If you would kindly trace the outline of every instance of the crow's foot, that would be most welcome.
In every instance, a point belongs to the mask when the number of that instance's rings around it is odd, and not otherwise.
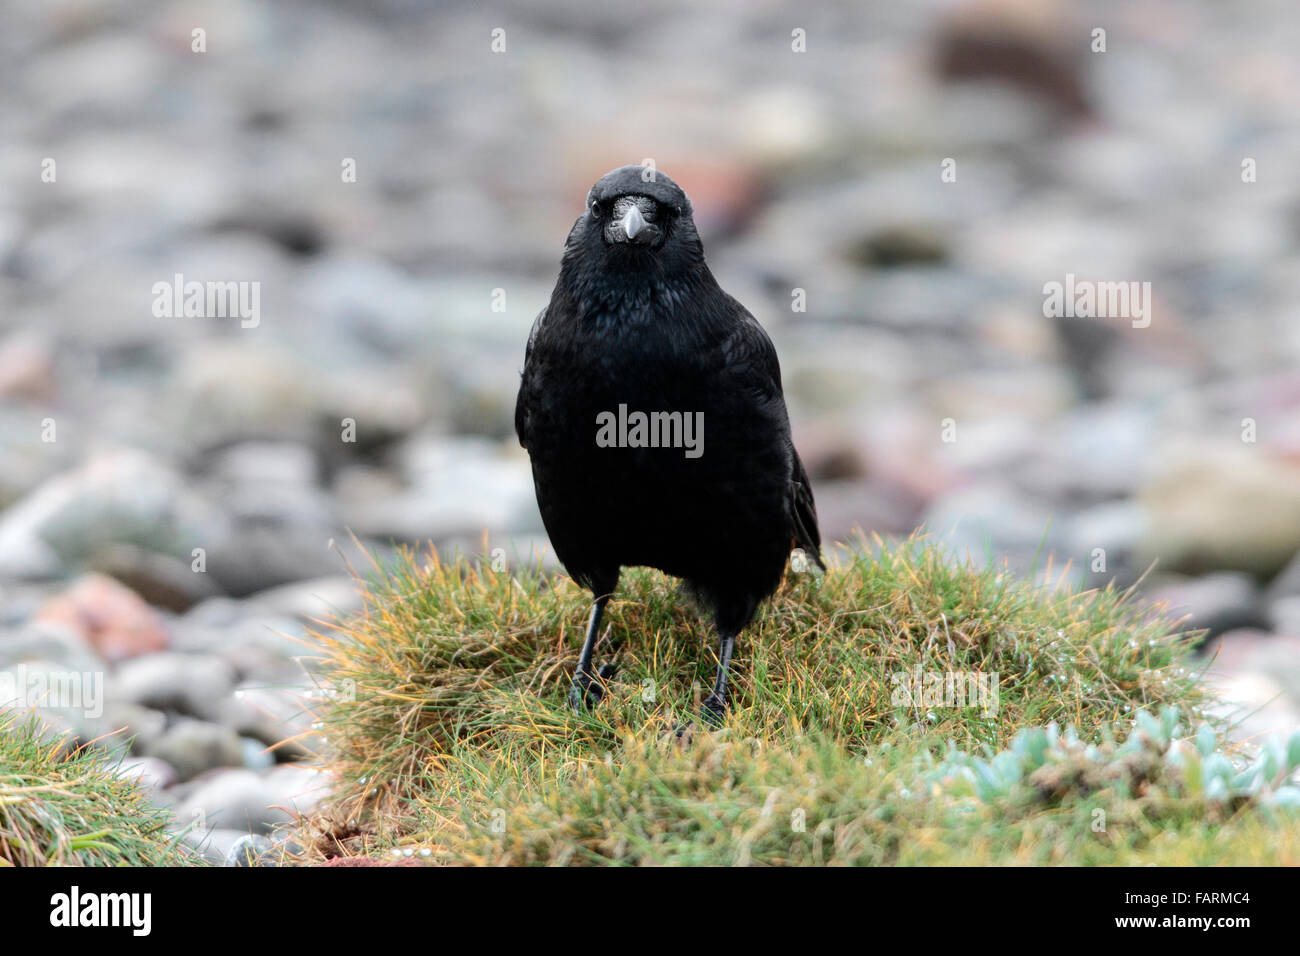
[[[701,703],[700,718],[710,728],[716,729],[722,727],[727,709],[726,699],[711,694]]]
[[[693,740],[695,733],[697,722],[702,724],[710,730],[722,728],[727,708],[726,700],[710,694],[701,704],[698,720],[691,720],[677,727],[675,731],[676,742],[680,746],[689,745]]]
[[[603,681],[612,678],[615,672],[615,665],[608,663],[599,668],[596,676],[580,671],[575,673],[569,695],[569,704],[575,715],[581,715],[584,709],[594,708],[604,697]]]

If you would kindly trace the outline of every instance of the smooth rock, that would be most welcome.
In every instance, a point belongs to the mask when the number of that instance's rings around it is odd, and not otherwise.
[[[265,682],[292,679],[293,683],[301,682],[302,668],[297,661],[314,653],[314,646],[301,622],[294,618],[280,617],[257,617],[244,619],[226,627],[191,627],[181,624],[175,626],[177,648],[190,652],[220,657],[233,667],[240,677],[255,677]]]
[[[192,549],[222,538],[222,518],[218,510],[197,494],[174,469],[152,456],[136,451],[113,451],[96,455],[77,467],[51,479],[0,514],[0,578],[24,579],[51,576],[89,564],[96,553],[117,544],[132,544],[149,551],[190,559]]]
[[[207,826],[241,829],[245,832],[267,833],[276,825],[288,821],[292,818],[285,810],[275,807],[276,795],[268,785],[264,777],[252,771],[240,769],[220,772],[198,783],[177,808],[177,818],[183,820],[199,819]]]
[[[1149,519],[1147,539],[1142,544],[1146,560],[1159,560],[1162,569],[1196,574],[1214,570],[1241,570],[1263,577],[1277,573],[1300,549],[1300,468],[1271,458],[1255,445],[1222,445],[1182,446],[1156,456],[1162,469],[1142,490],[1140,499]]]
[[[119,774],[136,782],[138,786],[151,791],[162,790],[172,785],[177,781],[176,772],[167,762],[158,758],[146,757],[132,757],[123,761],[119,767]]]
[[[334,780],[332,775],[315,768],[284,764],[271,769],[266,778],[266,784],[271,791],[277,804],[292,812],[312,813],[329,793]]]
[[[1126,583],[1134,582],[1145,568],[1138,566],[1137,554],[1144,535],[1146,515],[1135,501],[1121,499],[1091,506],[1064,518],[1062,534],[1065,551],[1059,556],[1068,558],[1087,574],[1088,585],[1102,585],[1113,579]]]
[[[398,494],[376,500],[370,497],[342,502],[344,522],[359,533],[383,539],[416,542],[428,539],[440,541],[456,536],[479,536],[484,532],[524,532],[541,529],[527,460],[481,438],[419,438],[405,446],[401,455],[406,489]]]
[[[361,584],[354,578],[336,575],[287,584],[250,595],[244,605],[250,611],[276,617],[294,617],[307,624],[349,617],[362,609]]]
[[[1259,589],[1250,576],[1239,572],[1217,572],[1206,576],[1165,582],[1149,591],[1147,596],[1150,601],[1167,605],[1169,615],[1175,619],[1188,618],[1181,626],[1183,630],[1207,630],[1207,639],[1229,630],[1264,626],[1266,619]]]
[[[226,854],[223,865],[230,867],[243,867],[273,865],[278,853],[276,845],[260,834],[247,834],[236,841]]]
[[[211,721],[216,721],[235,686],[236,676],[234,668],[220,657],[205,655],[169,652],[149,655],[126,662],[120,667],[115,679],[114,693],[124,700],[161,710],[173,711]]]
[[[255,771],[266,770],[274,766],[276,761],[275,754],[260,741],[249,737],[240,737],[244,755],[243,765],[247,768]]]
[[[188,781],[209,770],[220,767],[239,767],[243,765],[244,751],[239,735],[231,729],[212,723],[188,718],[180,718],[144,750],[145,755],[160,758],[175,767],[179,781]]]
[[[0,399],[34,402],[49,402],[54,398],[57,390],[57,383],[53,353],[50,343],[42,335],[22,332],[0,339]]]
[[[105,660],[90,643],[83,630],[57,621],[33,619],[20,626],[0,631],[0,667],[6,667],[26,661],[43,660],[64,664],[71,670],[81,672],[102,671],[105,667]]]
[[[111,661],[119,661],[164,649],[170,644],[170,636],[164,620],[136,594],[124,585],[104,575],[90,574],[81,578],[69,589],[45,604],[37,613],[36,620],[58,624],[74,630],[103,657]]]
[[[311,709],[320,703],[312,698],[312,689],[306,686],[265,686],[252,681],[243,683],[224,704],[221,722],[246,737],[254,739],[264,747],[276,747],[272,759],[304,759],[322,750],[320,738],[310,732],[314,717]]]
[[[221,595],[220,587],[212,576],[195,570],[194,561],[150,551],[128,544],[118,544],[96,554],[93,559],[95,570],[110,576],[124,584],[151,605],[182,614],[200,601]]]
[[[249,835],[247,830],[230,828],[206,829],[197,827],[185,833],[182,841],[199,851],[207,862],[217,865],[224,865],[236,846]],[[189,821],[178,820],[183,824]]]
[[[194,627],[205,628],[222,628],[233,624],[250,615],[249,610],[242,600],[226,597],[213,597],[200,602],[190,609],[183,617],[179,623],[181,630]]]
[[[161,400],[174,433],[185,436],[185,452],[197,453],[232,442],[252,438],[289,440],[313,432],[323,394],[309,365],[286,349],[270,345],[259,338],[244,337],[235,341],[216,344],[186,353],[174,371]]]
[[[1074,19],[1068,6],[1055,0],[969,0],[949,5],[935,27],[933,56],[938,74],[946,80],[992,80],[1012,86],[1047,102],[1067,118],[1078,119],[1091,113],[1082,68],[1087,62],[1087,32]],[[1082,37],[1076,44],[1069,41],[1075,36]]]
[[[1300,596],[1300,551],[1295,556],[1277,575],[1270,583],[1268,589],[1268,596],[1274,600],[1287,597]]]
[[[1268,621],[1273,630],[1283,634],[1300,634],[1300,594],[1279,597],[1270,603],[1268,610]]]

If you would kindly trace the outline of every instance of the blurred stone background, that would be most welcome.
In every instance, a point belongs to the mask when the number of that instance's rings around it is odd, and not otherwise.
[[[244,829],[264,830],[314,783],[292,763],[304,749],[265,750],[302,724],[304,629],[310,619],[357,607],[345,562],[404,541],[526,557],[546,544],[511,417],[526,333],[552,286],[564,238],[592,180],[619,164],[651,159],[691,193],[713,272],[768,328],[780,352],[797,443],[812,475],[826,539],[927,529],[967,554],[1085,585],[1142,581],[1142,590],[1212,631],[1207,657],[1243,715],[1242,736],[1300,722],[1300,332],[1294,286],[1300,267],[1300,12],[1280,2],[994,0],[856,6],[828,1],[606,4],[499,2],[139,2],[6,0],[0,21],[0,666],[105,672],[108,702],[103,716],[63,715],[83,741],[126,726],[133,763],[184,821],[203,822],[215,856]],[[1044,318],[1044,284],[1066,278],[1152,283],[1152,321]],[[190,280],[259,283],[260,319],[155,316],[153,285]]]

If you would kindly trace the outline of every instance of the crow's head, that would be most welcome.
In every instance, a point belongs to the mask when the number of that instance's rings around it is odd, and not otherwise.
[[[570,248],[575,252],[580,250],[611,265],[630,267],[640,264],[665,270],[702,260],[702,249],[693,223],[691,202],[681,188],[662,172],[639,165],[629,165],[614,170],[602,177],[589,191],[585,213],[576,221],[570,237]]]

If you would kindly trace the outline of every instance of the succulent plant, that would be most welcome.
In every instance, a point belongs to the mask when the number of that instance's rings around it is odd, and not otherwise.
[[[1182,716],[1176,707],[1166,707],[1157,716],[1145,710],[1135,713],[1132,729],[1122,743],[1116,744],[1112,732],[1099,744],[1082,744],[1072,726],[1061,730],[1056,723],[1020,731],[1005,750],[978,756],[953,749],[927,773],[927,783],[950,787],[957,793],[969,792],[985,802],[1016,796],[1021,790],[1057,801],[1117,786],[1128,794],[1146,792],[1158,786],[1171,796],[1227,805],[1247,800],[1288,810],[1300,808],[1300,730],[1267,738],[1251,762],[1242,765],[1220,750],[1220,740],[1211,726],[1202,723],[1192,736],[1183,736]]]

